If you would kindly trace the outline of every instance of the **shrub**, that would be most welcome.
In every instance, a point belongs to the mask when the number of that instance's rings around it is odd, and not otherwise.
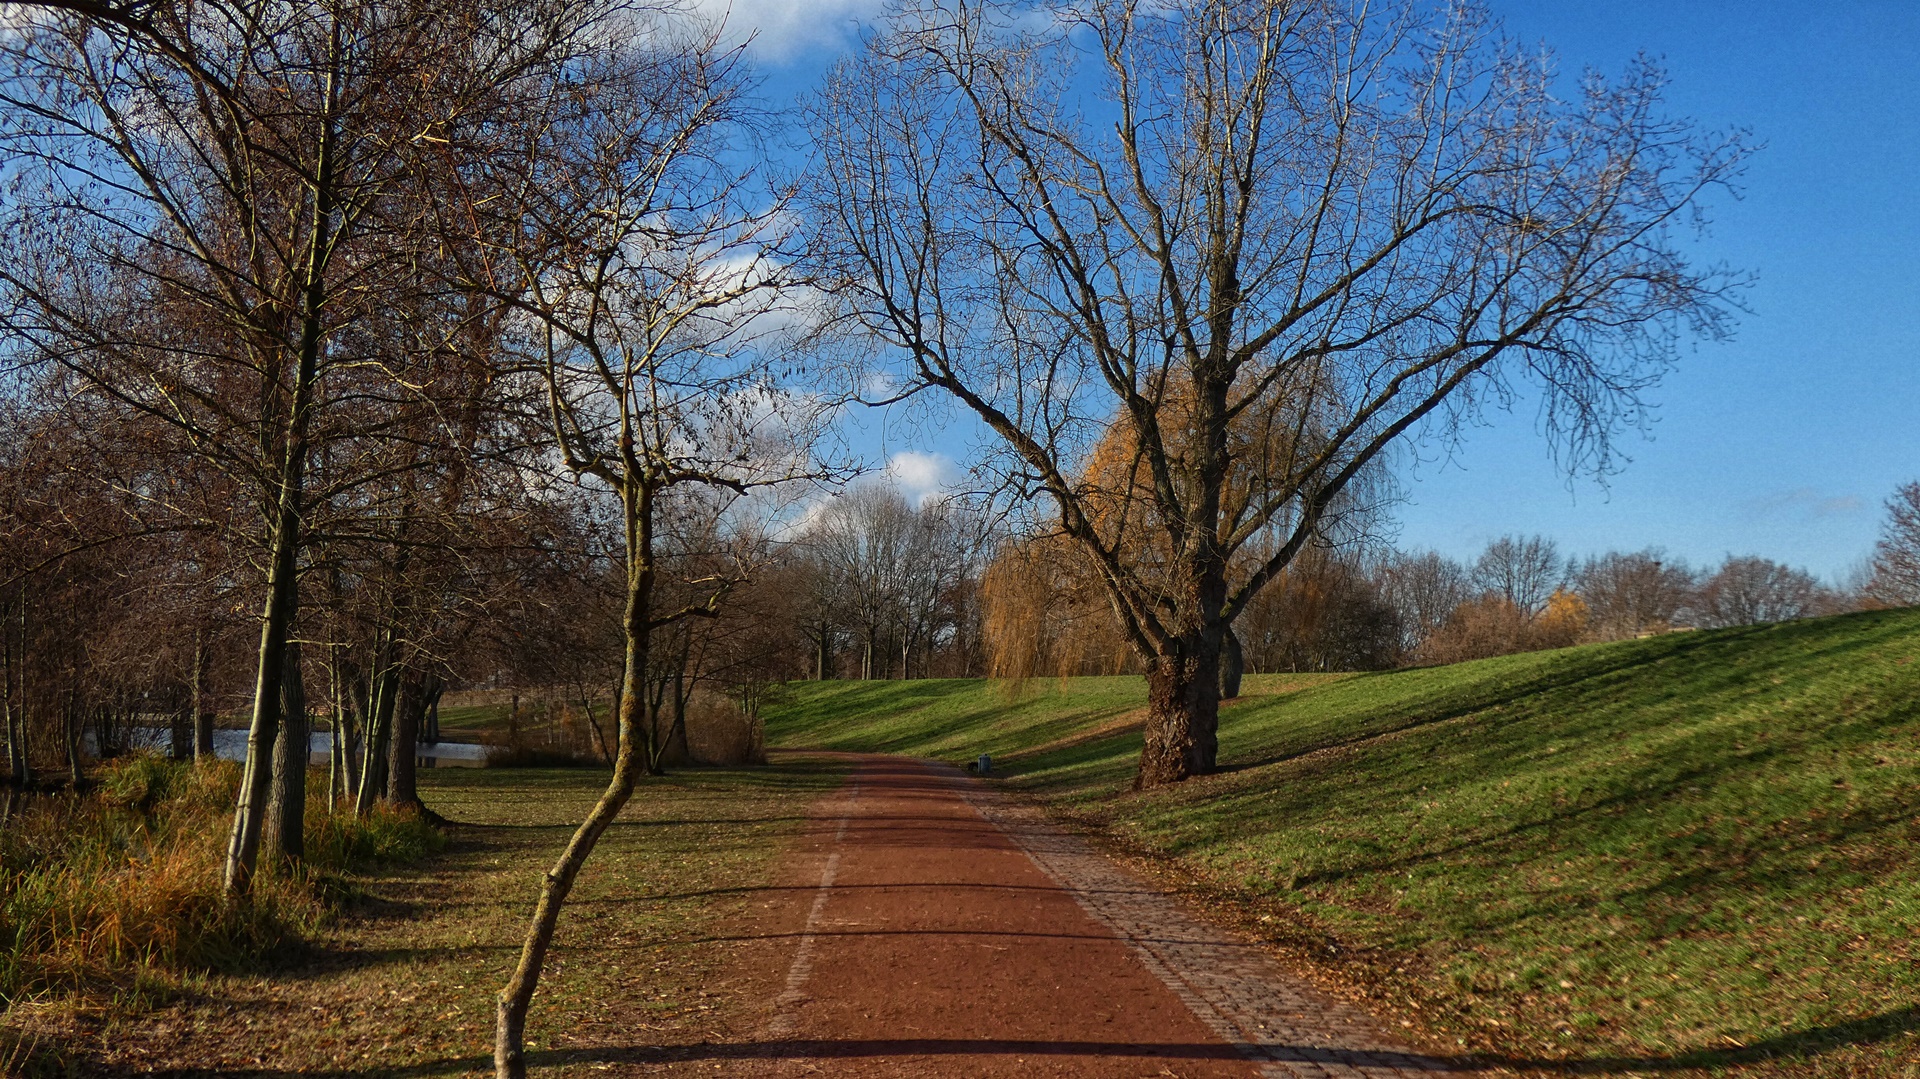
[[[742,709],[737,701],[721,694],[700,690],[694,694],[687,709],[686,730],[690,757],[699,762],[718,765],[765,764],[764,725],[760,719]]]

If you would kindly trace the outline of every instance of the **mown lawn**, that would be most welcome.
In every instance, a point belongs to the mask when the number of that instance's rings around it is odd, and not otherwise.
[[[203,975],[158,1008],[93,1001],[23,1001],[6,1014],[4,1026],[44,1050],[56,1048],[79,1071],[438,1076],[490,1075],[495,996],[516,960],[540,877],[607,781],[599,769],[444,769],[421,773],[424,801],[454,823],[448,850],[410,867],[351,879],[355,894],[309,948],[250,975]],[[732,999],[722,977],[734,952],[726,930],[772,880],[781,851],[806,828],[809,803],[843,781],[841,766],[814,761],[773,768],[687,769],[671,777],[646,779],[579,879],[532,1010],[528,1039],[531,1063],[544,1075],[599,1075],[612,1066],[713,1073],[713,1063],[693,1059],[676,1066],[677,1048],[737,1035],[743,1009],[761,1002]]]
[[[988,751],[1012,782],[1261,913],[1275,936],[1337,971],[1357,971],[1398,1008],[1417,1009],[1431,1032],[1517,1064],[1616,1074],[1738,1067],[1792,1075],[1920,1076],[1920,611],[1895,611],[1664,637],[1387,674],[1257,679],[1222,715],[1222,774],[1147,794],[1128,793],[1144,690],[1138,679],[1086,679],[1032,686],[1020,697],[978,682],[798,685],[769,718],[775,744],[878,749],[958,760]]]

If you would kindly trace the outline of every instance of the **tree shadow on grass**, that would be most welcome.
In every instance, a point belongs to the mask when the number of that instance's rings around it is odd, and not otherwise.
[[[1745,1046],[1720,1049],[1701,1049],[1660,1056],[1598,1056],[1559,1061],[1544,1061],[1484,1054],[1479,1059],[1488,1064],[1552,1074],[1579,1075],[1606,1075],[1646,1071],[1669,1072],[1692,1070],[1707,1071],[1775,1062],[1784,1063],[1807,1062],[1838,1049],[1875,1046],[1920,1031],[1920,1006],[1909,1006],[1875,1015],[1784,1033]]]

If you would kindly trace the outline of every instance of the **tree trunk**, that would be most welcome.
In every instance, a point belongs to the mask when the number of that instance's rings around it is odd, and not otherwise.
[[[294,536],[290,534],[296,518],[290,512],[282,518],[274,543],[274,557],[258,655],[254,707],[247,740],[247,752],[237,799],[225,867],[225,891],[230,898],[246,894],[250,888],[270,799],[273,752],[280,733],[286,641],[296,599]]]
[[[429,677],[424,693],[424,700],[421,737],[424,742],[434,744],[439,743],[441,733],[439,715],[439,707],[444,693],[445,685],[438,675]]]
[[[327,804],[329,812],[334,811],[345,784],[343,720],[342,681],[339,668],[339,645],[328,644],[327,661],[329,713],[328,786]]]
[[[306,793],[306,776],[310,747],[300,645],[294,640],[287,644],[282,688],[282,730],[274,748],[270,800],[263,828],[262,844],[270,867],[299,862],[304,856],[304,828]]]
[[[1244,651],[1241,641],[1229,627],[1225,632],[1224,645],[1220,660],[1220,684],[1219,699],[1230,700],[1239,696],[1245,670]]]
[[[271,791],[271,754],[277,737],[288,634],[299,605],[298,571],[308,431],[322,345],[324,309],[327,301],[325,274],[332,247],[334,216],[334,127],[329,100],[313,174],[310,232],[301,270],[299,334],[291,398],[278,470],[271,535],[267,601],[263,617],[248,754],[238,798],[225,868],[225,892],[230,898],[247,893],[254,873],[264,815]],[[333,52],[338,53],[340,29],[333,27]]]
[[[33,780],[27,733],[24,663],[26,646],[26,602],[23,587],[17,594],[19,609],[19,648],[17,654],[7,627],[0,622],[0,661],[4,661],[4,679],[0,681],[0,712],[4,713],[6,742],[11,784],[16,787],[25,787]]]
[[[815,659],[815,680],[821,681],[828,680],[832,675],[831,627],[823,620],[819,626],[819,634]]]
[[[388,786],[386,798],[391,804],[418,808],[421,804],[417,792],[416,782],[420,718],[423,704],[421,688],[409,679],[401,679],[393,717],[392,731],[388,744]]]
[[[399,679],[398,667],[386,664],[377,670],[372,687],[373,696],[366,726],[362,771],[355,803],[356,815],[364,816],[370,812],[376,799],[386,793],[388,784],[389,746],[392,736],[392,722]]]
[[[21,731],[22,724],[13,703],[11,691],[11,671],[9,662],[6,682],[0,689],[0,711],[4,716],[5,734],[10,783],[16,787],[23,786],[29,781],[28,768]]]
[[[176,761],[184,761],[190,758],[191,750],[193,718],[190,703],[181,702],[171,715],[169,738],[169,758]]]
[[[672,686],[673,708],[673,719],[667,735],[663,757],[664,764],[684,765],[691,759],[687,735],[687,708],[692,690],[686,683],[684,668],[676,672]]]
[[[364,676],[356,674],[350,681],[343,675],[346,710],[347,737],[343,759],[343,794],[350,804],[356,802],[361,785],[366,746],[371,730],[370,690]]]
[[[77,698],[77,685],[69,687],[67,702],[64,715],[63,740],[71,785],[76,790],[82,789],[85,780],[81,753],[84,722]]]
[[[215,714],[208,706],[205,691],[205,683],[207,664],[207,643],[204,629],[195,629],[189,693],[194,725],[194,739],[193,756],[197,764],[210,762],[216,759],[214,743],[214,728]]]
[[[651,630],[650,600],[655,575],[651,560],[651,491],[629,489],[625,494],[628,530],[628,591],[625,618],[625,668],[618,712],[618,743],[613,774],[605,792],[571,838],[561,856],[544,877],[541,892],[519,961],[498,999],[495,1052],[496,1079],[525,1079],[527,1072],[524,1050],[525,1020],[562,907],[578,875],[602,834],[629,800],[642,766],[638,750],[646,692],[644,686]]]
[[[1149,701],[1143,748],[1134,789],[1142,789],[1179,782],[1191,776],[1213,772],[1218,752],[1216,735],[1219,695],[1219,645],[1208,648],[1197,636],[1180,640],[1182,654],[1157,656],[1149,661],[1147,675]]]
[[[606,763],[611,766],[614,760],[614,755],[606,740],[605,734],[598,717],[595,713],[588,693],[585,688],[584,683],[576,682],[576,690],[596,745]],[[615,711],[618,707],[616,702]]]

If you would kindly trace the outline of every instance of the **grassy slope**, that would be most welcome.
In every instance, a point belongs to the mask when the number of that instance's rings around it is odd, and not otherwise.
[[[1380,967],[1388,991],[1425,1007],[1434,1027],[1524,1060],[1578,1057],[1603,1070],[1748,1063],[1786,1057],[1791,1074],[1920,1076],[1920,610],[1896,611],[1666,637],[1380,675],[1260,680],[1222,715],[1222,774],[1142,796],[1124,793],[1140,737],[1121,725],[1144,698],[1138,679],[1083,679],[1012,700],[977,681],[799,686],[768,721],[775,744],[867,748],[961,759],[986,750],[1018,783],[1270,911],[1328,933]]]

